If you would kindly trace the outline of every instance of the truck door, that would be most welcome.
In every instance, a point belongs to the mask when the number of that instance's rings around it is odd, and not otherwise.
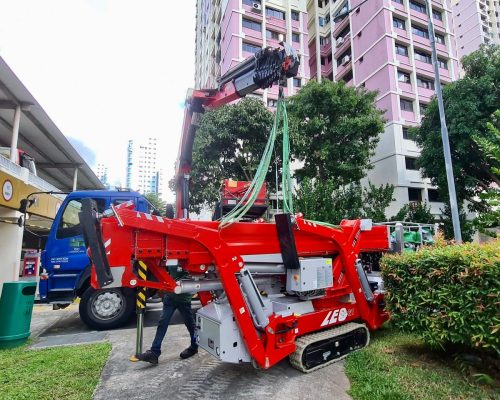
[[[46,290],[40,290],[42,300],[52,301],[73,301],[75,286],[83,270],[87,267],[89,263],[78,215],[82,206],[81,198],[73,198],[64,203],[64,209],[58,215],[51,230],[50,234],[46,247],[46,253],[44,257],[44,269],[48,272],[47,286]],[[99,211],[102,212],[109,206],[109,197],[105,198],[95,198]]]

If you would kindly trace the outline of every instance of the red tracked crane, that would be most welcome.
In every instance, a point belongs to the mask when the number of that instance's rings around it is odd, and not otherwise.
[[[176,174],[178,219],[165,218],[136,211],[130,202],[114,207],[103,218],[91,202],[85,203],[81,218],[82,224],[93,262],[92,285],[96,288],[109,286],[144,287],[178,293],[198,292],[203,306],[196,314],[200,347],[225,362],[250,362],[267,369],[289,355],[293,366],[307,373],[329,364],[366,345],[369,340],[369,329],[377,329],[389,317],[383,308],[383,292],[369,282],[360,260],[362,253],[385,251],[389,246],[386,227],[373,226],[369,220],[343,221],[339,227],[325,226],[305,219],[300,215],[278,214],[274,223],[250,223],[238,222],[221,229],[217,221],[192,221],[188,219],[188,187],[192,149],[196,127],[195,115],[207,109],[217,107],[242,97],[258,88],[265,88],[280,80],[297,74],[299,62],[292,48],[286,46],[281,50],[265,49],[224,75],[217,90],[194,90],[187,104]],[[166,271],[165,265],[175,265],[189,272],[190,278],[176,283]],[[141,279],[137,271],[138,262],[148,265],[148,279]]]

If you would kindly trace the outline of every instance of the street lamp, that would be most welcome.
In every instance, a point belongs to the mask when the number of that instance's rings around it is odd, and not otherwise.
[[[449,141],[448,129],[446,123],[439,72],[439,68],[435,40],[434,25],[429,0],[425,0],[426,6],[426,11],[428,18],[428,29],[432,52],[432,61],[435,77],[435,89],[440,117],[441,131],[447,180],[450,204],[455,241],[460,243],[462,240],[459,217],[454,178]],[[343,12],[334,17],[334,22],[338,23],[346,16],[358,8],[369,0],[364,0],[352,9],[348,8]]]

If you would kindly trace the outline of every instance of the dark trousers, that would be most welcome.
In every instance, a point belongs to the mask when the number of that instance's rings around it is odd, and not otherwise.
[[[161,317],[159,321],[155,337],[150,350],[158,356],[160,356],[162,342],[165,336],[172,316],[177,308],[184,318],[184,322],[190,334],[191,340],[191,347],[197,350],[195,323],[191,307],[191,302],[178,302],[171,299],[167,295],[163,299],[163,309]]]

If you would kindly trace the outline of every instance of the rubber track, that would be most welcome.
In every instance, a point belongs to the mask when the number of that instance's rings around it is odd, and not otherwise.
[[[365,324],[353,323],[348,323],[343,325],[317,333],[308,334],[300,337],[295,341],[296,349],[289,357],[291,365],[295,368],[305,373],[309,373],[334,363],[346,357],[349,353],[346,354],[338,358],[333,359],[325,363],[310,369],[305,369],[305,367],[302,363],[302,355],[307,346],[315,342],[331,338],[337,336],[345,334],[360,328],[364,328],[367,332],[367,341],[364,347],[368,345],[370,340],[369,330],[367,328]]]

